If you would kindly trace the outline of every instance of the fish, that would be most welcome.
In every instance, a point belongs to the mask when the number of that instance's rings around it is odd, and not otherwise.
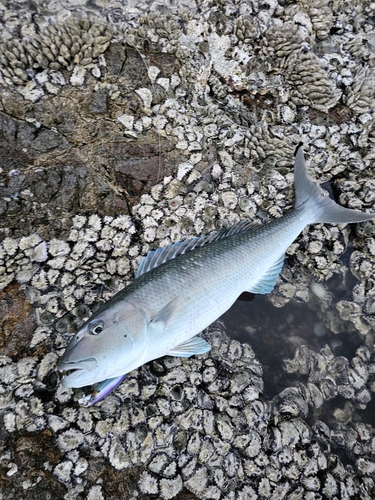
[[[141,261],[133,282],[117,293],[94,313],[73,336],[58,364],[58,370],[67,373],[60,381],[64,388],[77,388],[99,383],[88,404],[95,404],[121,383],[126,374],[151,361],[166,355],[188,357],[205,353],[210,350],[210,345],[197,335],[226,312],[241,294],[246,291],[256,294],[266,294],[272,291],[283,266],[286,250],[307,225],[318,223],[340,224],[366,221],[375,218],[375,213],[367,213],[342,207],[328,197],[326,192],[309,177],[302,146],[297,149],[294,165],[295,200],[293,209],[284,215],[261,226],[247,221],[242,221],[225,230],[181,241],[149,252]]]

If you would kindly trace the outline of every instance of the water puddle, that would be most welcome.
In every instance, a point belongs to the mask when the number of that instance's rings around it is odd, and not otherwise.
[[[266,296],[243,293],[229,311],[222,316],[228,335],[232,338],[244,343],[249,343],[263,366],[264,394],[265,399],[271,399],[287,387],[295,386],[297,382],[307,383],[308,376],[295,373],[287,373],[284,368],[284,359],[293,359],[297,346],[304,345],[317,353],[328,344],[335,357],[344,355],[350,362],[358,348],[363,344],[363,338],[356,330],[336,334],[326,329],[323,335],[317,336],[314,330],[321,321],[316,310],[312,307],[312,303],[299,303],[292,300],[282,308],[276,308]],[[309,408],[309,420],[311,425],[319,418],[328,424],[334,421],[333,413],[335,409],[344,405],[346,400],[339,395],[333,399],[325,402],[319,409]],[[353,419],[375,426],[375,401],[371,400],[365,410],[355,409]],[[343,297],[333,297],[332,309],[336,301]]]

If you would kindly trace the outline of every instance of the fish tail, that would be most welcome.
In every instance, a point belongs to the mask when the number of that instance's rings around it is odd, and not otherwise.
[[[309,176],[304,157],[302,147],[299,147],[295,159],[294,173],[295,179],[295,209],[299,209],[303,207],[310,212],[312,220],[308,223],[332,223],[336,224],[360,222],[375,218],[375,213],[365,213],[360,211],[342,207],[327,196],[324,195],[324,190],[314,183]]]

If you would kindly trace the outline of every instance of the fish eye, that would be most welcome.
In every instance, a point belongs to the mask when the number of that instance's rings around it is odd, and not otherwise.
[[[103,326],[104,326],[103,322],[99,321],[100,322],[94,322],[90,324],[89,329],[89,330],[92,335],[96,335],[100,334],[103,330]]]

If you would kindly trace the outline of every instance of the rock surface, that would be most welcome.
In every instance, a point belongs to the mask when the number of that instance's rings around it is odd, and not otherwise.
[[[264,223],[285,213],[293,204],[292,152],[303,140],[313,178],[325,185],[342,205],[363,210],[375,210],[374,153],[374,22],[371,2],[339,2],[207,0],[179,2],[177,10],[166,2],[128,0],[126,8],[119,2],[67,0],[56,2],[8,1],[0,7],[0,437],[0,498],[107,499],[313,499],[375,498],[375,424],[371,412],[375,380],[374,334],[375,228],[373,221],[351,227],[317,225],[307,228],[288,251],[288,261],[269,300],[277,307],[307,303],[318,319],[313,326],[314,342],[308,340],[290,318],[278,330],[262,331],[263,349],[274,349],[288,327],[294,355],[282,357],[283,386],[276,396],[265,397],[265,372],[255,348],[227,337],[224,326],[218,322],[203,334],[213,346],[212,353],[187,359],[163,358],[135,370],[116,391],[96,407],[84,407],[85,391],[62,389],[55,365],[76,328],[99,304],[131,281],[142,256],[157,246],[220,229],[243,219]]]

